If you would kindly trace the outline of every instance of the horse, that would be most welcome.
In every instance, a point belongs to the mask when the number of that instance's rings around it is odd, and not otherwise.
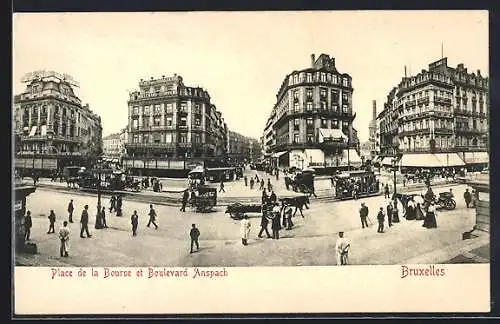
[[[67,183],[68,188],[71,188],[76,189],[78,184],[79,178],[77,177],[67,177],[66,181]]]

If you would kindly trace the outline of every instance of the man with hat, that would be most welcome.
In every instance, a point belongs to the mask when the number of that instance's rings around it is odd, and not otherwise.
[[[350,243],[348,239],[344,237],[344,232],[339,232],[338,235],[339,236],[336,242],[336,254],[337,264],[338,266],[343,265],[347,265],[348,263],[348,254],[350,246]]]
[[[359,211],[360,216],[362,225],[362,228],[369,227],[368,223],[367,222],[368,212],[369,212],[368,208],[363,201],[361,204],[361,207]]]

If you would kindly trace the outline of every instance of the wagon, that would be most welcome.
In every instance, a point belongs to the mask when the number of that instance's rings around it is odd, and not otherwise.
[[[196,209],[196,212],[208,212],[212,210],[216,206],[217,196],[217,188],[211,188],[203,186],[199,186],[195,194],[189,201],[190,206]]]

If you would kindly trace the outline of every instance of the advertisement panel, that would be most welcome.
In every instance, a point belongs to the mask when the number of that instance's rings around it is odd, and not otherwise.
[[[41,162],[43,162],[43,166],[42,164],[43,169],[53,170],[57,169],[57,159],[45,159]]]
[[[21,158],[17,158],[14,160],[15,168],[24,168],[25,166],[25,159]]]
[[[184,169],[184,161],[170,161],[169,165],[169,169]]]
[[[34,164],[33,168],[38,169],[42,169],[42,160],[41,158],[38,158],[34,159]]]
[[[160,169],[168,169],[169,167],[169,161],[167,160],[157,160],[157,168]]]

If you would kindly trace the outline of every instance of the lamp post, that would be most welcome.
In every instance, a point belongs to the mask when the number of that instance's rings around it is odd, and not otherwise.
[[[102,210],[101,203],[101,179],[102,165],[102,161],[100,157],[97,161],[97,165],[96,165],[98,172],[97,196],[97,210],[95,226],[96,229],[100,229],[103,228],[101,213],[101,208]]]
[[[394,157],[392,161],[393,171],[393,185],[394,189],[393,190],[393,194],[394,206],[397,206],[396,189],[396,185],[397,183],[396,178],[397,164],[399,153],[399,146],[396,142],[393,146],[394,152]]]

